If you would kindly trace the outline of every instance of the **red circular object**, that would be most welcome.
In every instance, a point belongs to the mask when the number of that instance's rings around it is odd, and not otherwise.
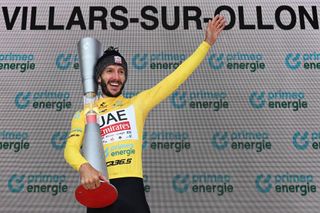
[[[112,204],[117,200],[118,194],[117,190],[114,186],[107,182],[101,182],[101,184],[98,188],[94,189],[88,190],[83,187],[83,185],[79,185],[75,191],[75,196],[77,201],[83,205],[90,208],[102,208],[108,206]]]

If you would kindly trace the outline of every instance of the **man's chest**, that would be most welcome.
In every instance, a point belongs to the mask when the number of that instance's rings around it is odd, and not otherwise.
[[[124,140],[138,139],[137,124],[137,118],[134,106],[132,104],[128,106],[124,106],[120,108],[119,107],[113,108],[110,107],[108,110],[100,110],[98,118],[98,123],[100,127],[100,131],[103,143],[111,143]]]

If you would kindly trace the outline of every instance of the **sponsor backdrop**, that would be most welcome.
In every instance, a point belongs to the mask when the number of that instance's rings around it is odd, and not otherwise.
[[[200,67],[179,89],[151,112],[146,124],[143,138],[145,190],[153,213],[185,212],[318,212],[320,193],[319,187],[320,179],[320,107],[319,103],[320,97],[320,35],[319,31],[320,9],[318,0],[276,1],[255,1],[247,2],[234,0],[200,1],[171,1],[161,0],[156,2],[142,1],[52,1],[2,0],[0,13],[1,49],[0,54],[1,100],[0,149],[1,161],[0,174],[0,212],[85,212],[85,208],[75,201],[73,193],[79,182],[79,175],[64,161],[63,152],[73,114],[82,107],[82,88],[76,44],[82,37],[91,36],[100,40],[106,48],[111,45],[119,48],[129,63],[129,76],[124,95],[130,97],[154,85],[176,68],[202,42],[207,21],[215,14],[223,14],[227,20],[227,27]],[[128,156],[135,150],[124,147],[124,154]]]

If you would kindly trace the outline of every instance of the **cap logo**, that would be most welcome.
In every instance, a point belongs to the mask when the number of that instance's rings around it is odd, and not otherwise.
[[[116,64],[122,64],[122,60],[120,56],[114,56],[114,60]]]

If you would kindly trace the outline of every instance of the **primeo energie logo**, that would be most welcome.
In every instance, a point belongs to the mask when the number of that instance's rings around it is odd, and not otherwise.
[[[31,107],[35,109],[51,109],[57,111],[61,111],[65,109],[70,109],[72,105],[72,104],[69,100],[70,96],[70,92],[60,91],[42,91],[38,92],[18,92],[16,95],[15,100],[15,104],[17,108],[22,110]]]
[[[63,71],[68,70],[72,68],[74,69],[78,69],[80,68],[78,56],[77,54],[74,54],[62,52],[57,55],[55,62],[56,66],[58,69]]]
[[[299,69],[312,70],[319,70],[320,68],[320,51],[319,53],[315,52],[311,53],[288,53],[285,57],[284,62],[287,68],[288,68],[291,70],[295,71]]]
[[[274,109],[290,109],[293,111],[297,111],[302,108],[308,108],[308,103],[305,99],[305,95],[304,92],[298,91],[269,91],[271,92],[263,91],[252,91],[250,95],[249,96],[249,103],[252,108],[259,109],[267,108]]]
[[[15,193],[25,192],[30,193],[45,193],[53,195],[51,196],[55,196],[61,193],[65,193],[68,191],[68,187],[66,184],[66,176],[64,175],[52,174],[46,174],[41,173],[37,174],[33,174],[29,175],[23,174],[13,174],[8,180],[8,188],[10,192]]]
[[[191,147],[191,145],[189,141],[188,142],[189,136],[188,132],[170,131],[155,131],[147,132],[149,131],[144,131],[143,136],[143,147],[144,149],[148,147],[153,150],[173,150],[176,152],[180,152],[185,150],[189,150]]]
[[[0,130],[0,151],[3,150],[13,150],[15,153],[20,152],[20,151],[29,149],[30,145],[29,141],[28,143],[29,137],[29,136],[28,132],[13,131],[7,130]]]
[[[0,70],[17,70],[22,73],[28,70],[34,70],[36,66],[35,67],[35,63],[33,63],[34,57],[34,55],[32,54],[16,53],[0,53]]]
[[[229,70],[242,70],[246,71],[255,72],[259,70],[264,70],[266,66],[264,62],[264,58],[262,54],[260,53],[242,53],[236,52],[238,53],[215,53],[211,54],[208,58],[208,62],[210,67],[215,70],[221,70],[219,69],[225,68]]]
[[[51,139],[51,143],[52,147],[56,149],[57,150],[63,150],[63,149],[65,146],[68,135],[68,132],[63,132],[63,131],[61,132],[57,131],[59,132],[54,132],[52,135]]]
[[[214,111],[218,111],[221,109],[225,109],[229,108],[229,102],[225,100],[227,96],[226,92],[201,91],[194,91],[190,92],[186,91],[175,91],[170,97],[170,101],[173,107],[177,109],[189,108],[194,109],[211,109]]]
[[[223,196],[226,194],[224,193],[229,193],[233,192],[233,186],[231,183],[231,176],[227,175],[219,174],[202,173],[200,174],[178,174],[172,178],[172,186],[175,192],[180,193],[211,193],[216,194],[219,196]]]
[[[302,195],[300,196],[305,196],[309,194],[310,193],[315,193],[317,188],[316,184],[314,183],[314,179],[312,175],[298,174],[291,174],[287,172],[287,173],[275,175],[265,174],[261,174],[256,176],[256,181],[255,179],[256,186],[256,190],[261,193],[269,193],[273,191],[276,193],[294,193]]]
[[[106,147],[106,149],[104,151],[106,157],[111,156],[113,157],[118,156],[129,157],[135,154],[136,152],[135,145],[132,143],[128,144],[123,144],[115,145],[110,148]]]
[[[134,69],[141,70],[145,69],[158,70],[171,70],[175,69],[186,59],[186,55],[185,54],[177,53],[169,53],[161,52],[159,53],[152,53],[134,54],[131,60]]]
[[[302,151],[306,150],[310,147],[315,150],[320,150],[320,131],[296,131],[293,135],[292,139],[292,143],[294,147],[298,150],[302,150]]]
[[[220,150],[224,150],[229,147],[234,150],[246,150],[244,151],[250,150],[254,150],[257,152],[261,152],[267,150],[271,150],[272,146],[272,145],[269,139],[269,134],[268,132],[250,131],[238,131],[228,132],[224,131],[226,132],[214,132],[212,138],[211,142],[214,149]]]

